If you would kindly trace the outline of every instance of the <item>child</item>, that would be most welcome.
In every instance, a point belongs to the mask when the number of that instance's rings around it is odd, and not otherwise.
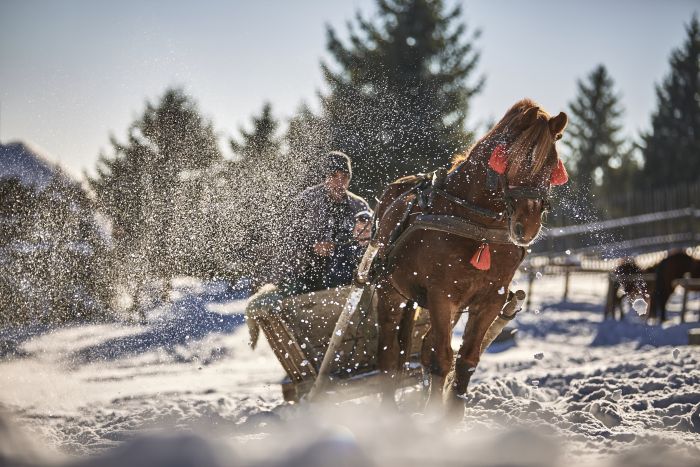
[[[352,240],[346,243],[337,245],[336,250],[329,263],[324,278],[324,286],[327,288],[349,285],[352,281],[354,272],[371,238],[371,224],[372,212],[365,210],[355,215],[355,223],[352,235]]]

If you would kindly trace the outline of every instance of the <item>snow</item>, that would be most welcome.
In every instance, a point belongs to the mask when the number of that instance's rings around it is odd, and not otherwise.
[[[0,455],[44,463],[58,459],[72,463],[76,456],[95,455],[86,465],[180,466],[375,465],[654,465],[696,465],[700,455],[700,347],[687,346],[687,330],[699,326],[696,313],[689,313],[687,324],[672,322],[664,326],[644,324],[632,309],[623,322],[601,321],[607,281],[602,276],[573,277],[568,302],[561,303],[562,278],[542,277],[532,300],[540,314],[520,312],[513,325],[518,329],[517,344],[488,350],[472,377],[463,420],[448,426],[436,413],[422,411],[423,394],[418,387],[398,391],[399,412],[382,412],[375,396],[336,405],[283,404],[279,383],[284,373],[265,340],[252,352],[242,315],[245,300],[233,300],[210,285],[184,280],[176,282],[170,303],[148,311],[148,325],[138,326],[116,323],[74,326],[55,329],[39,327],[1,330],[0,336],[0,376]],[[678,299],[672,298],[670,313],[677,321]],[[698,299],[689,301],[689,310],[698,310]],[[456,348],[462,340],[458,330],[452,342]]]
[[[68,177],[52,159],[43,151],[36,146],[32,144],[20,142],[14,142],[4,145],[0,144],[0,179],[18,178],[25,186],[32,186],[40,190],[44,189],[51,181],[56,176],[62,178],[64,182],[71,183]]]
[[[646,301],[640,298],[638,298],[633,301],[632,307],[640,316],[645,315],[647,312],[647,305]]]

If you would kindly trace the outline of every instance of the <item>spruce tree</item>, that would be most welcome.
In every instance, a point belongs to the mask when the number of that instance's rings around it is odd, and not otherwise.
[[[264,103],[261,115],[252,117],[252,124],[253,128],[250,132],[241,127],[240,132],[241,142],[231,139],[230,144],[233,152],[244,162],[251,162],[273,159],[279,156],[281,144],[277,134],[279,123],[274,117],[272,113],[272,109],[270,103]]]
[[[614,88],[614,81],[604,66],[599,64],[587,77],[585,81],[579,80],[577,84],[577,95],[570,105],[570,120],[564,142],[569,149],[568,159],[569,167],[572,177],[572,190],[576,193],[577,203],[585,211],[592,207],[605,210],[609,207],[605,202],[608,197],[624,186],[630,183],[636,172],[636,163],[632,159],[623,139],[620,135],[622,127],[621,119],[623,114],[619,96]]]
[[[221,160],[212,124],[201,115],[194,101],[180,89],[168,89],[155,104],[148,102],[142,115],[130,125],[126,142],[122,143],[111,137],[112,153],[99,155],[97,175],[88,179],[97,196],[99,206],[112,221],[116,249],[117,263],[124,266],[124,275],[135,275],[139,281],[152,276],[169,277],[173,274],[185,272],[200,256],[197,246],[207,242],[206,233],[202,231],[202,199],[207,181],[207,170]]]
[[[482,89],[484,80],[473,76],[480,57],[473,44],[478,32],[468,35],[459,5],[448,11],[441,0],[378,0],[379,18],[375,21],[366,20],[358,13],[354,24],[350,25],[349,45],[341,42],[333,28],[328,28],[327,48],[338,66],[321,65],[330,93],[322,97],[324,114],[331,131],[333,148],[345,151],[353,160],[355,174],[352,185],[358,193],[370,199],[379,194],[386,183],[401,175],[428,171],[448,163],[453,154],[466,148],[472,135],[464,127],[471,97]]]
[[[273,116],[271,104],[265,103],[260,114],[251,117],[251,129],[240,128],[238,139],[230,140],[231,148],[238,158],[229,164],[228,175],[231,185],[235,187],[235,192],[228,193],[229,203],[226,212],[228,216],[227,224],[232,226],[232,230],[227,233],[228,242],[232,249],[231,253],[236,274],[252,276],[256,279],[267,277],[274,266],[273,258],[277,241],[277,231],[285,206],[293,195],[288,174],[290,167],[282,152],[282,138],[278,133],[279,121]]]
[[[298,190],[321,182],[323,177],[319,169],[324,154],[332,150],[331,135],[328,122],[321,117],[316,115],[305,105],[301,105],[294,116],[290,120],[285,137],[285,141],[287,149],[285,156],[294,172],[290,174],[293,182]]]
[[[644,159],[644,183],[641,188],[665,186],[682,182],[696,182],[700,173],[700,24],[695,14],[686,28],[686,40],[680,48],[673,51],[670,58],[670,71],[661,84],[656,87],[657,107],[652,116],[651,131],[643,136],[642,150]]]

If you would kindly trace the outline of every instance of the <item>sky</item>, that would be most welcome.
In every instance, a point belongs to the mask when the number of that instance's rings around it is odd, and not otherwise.
[[[326,24],[335,28],[342,38],[347,36],[347,24],[358,10],[371,19],[376,13],[375,0],[314,0],[186,1],[0,0],[0,143],[22,140],[36,144],[75,175],[93,172],[99,152],[109,152],[110,134],[124,141],[129,124],[142,112],[146,100],[155,101],[168,86],[181,86],[196,99],[203,114],[213,121],[225,156],[230,153],[227,142],[269,100],[275,115],[285,123],[303,101],[317,109],[319,91],[325,90],[320,68],[321,60],[333,63],[326,49]],[[518,99],[531,96],[553,115],[566,108],[576,94],[576,80],[584,78],[597,64],[605,64],[614,80],[625,110],[624,129],[626,137],[636,137],[647,128],[656,102],[654,87],[667,74],[669,53],[684,42],[684,28],[694,12],[700,12],[700,0],[591,0],[574,2],[562,0],[463,0],[463,20],[471,30],[482,30],[475,46],[482,52],[478,72],[486,77],[486,89],[472,101],[467,125],[482,128],[485,123],[498,118]]]

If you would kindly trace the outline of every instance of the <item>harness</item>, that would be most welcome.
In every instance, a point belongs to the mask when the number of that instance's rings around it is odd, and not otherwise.
[[[441,168],[431,173],[418,175],[419,180],[414,186],[397,197],[391,205],[411,195],[416,195],[407,204],[401,219],[389,236],[382,260],[375,262],[374,267],[382,270],[374,273],[388,273],[393,269],[396,252],[415,231],[428,230],[446,233],[481,242],[481,245],[472,259],[472,264],[478,269],[490,269],[489,243],[513,245],[508,229],[508,225],[488,226],[470,218],[450,215],[432,213],[435,197],[438,196],[478,216],[499,221],[510,218],[514,212],[515,198],[535,199],[542,202],[544,211],[549,210],[549,188],[517,187],[509,187],[505,174],[499,174],[490,168],[487,169],[487,190],[496,191],[500,185],[501,199],[506,207],[503,212],[480,206],[452,194],[446,190],[445,185],[450,176],[459,170],[460,166],[448,175],[446,168]],[[417,203],[422,212],[417,214],[411,212]],[[525,254],[525,248],[520,247],[523,258]],[[415,217],[408,222],[411,215]]]

